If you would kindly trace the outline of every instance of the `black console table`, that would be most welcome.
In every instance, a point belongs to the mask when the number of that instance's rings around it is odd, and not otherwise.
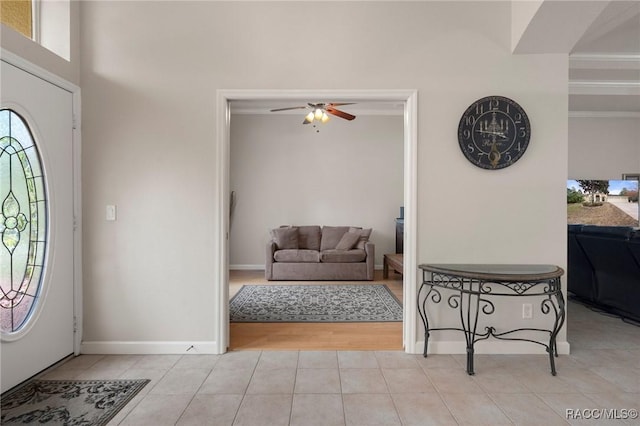
[[[467,358],[466,372],[470,375],[474,375],[474,346],[476,342],[492,337],[504,340],[526,341],[544,346],[548,352],[552,375],[556,375],[554,356],[558,356],[556,338],[565,321],[565,304],[561,289],[560,277],[564,274],[563,268],[553,265],[494,265],[472,264],[423,264],[419,266],[423,273],[423,280],[418,293],[418,310],[423,322],[425,332],[424,357],[427,357],[427,350],[430,332],[441,330],[454,330],[463,332],[466,338]],[[491,299],[495,297],[512,297],[515,296],[541,296],[540,310],[544,315],[552,314],[553,324],[550,329],[520,328],[499,332],[492,326],[485,327],[485,331],[478,331],[478,319],[480,314],[491,315],[495,310],[495,306]],[[441,289],[450,293],[446,299],[448,306],[459,311],[462,328],[436,328],[430,327],[427,310],[428,301],[438,304],[443,300]],[[542,332],[549,340],[539,341],[518,336],[522,332]]]

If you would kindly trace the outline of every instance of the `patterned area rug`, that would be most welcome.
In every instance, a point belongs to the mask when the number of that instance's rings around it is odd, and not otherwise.
[[[230,301],[230,322],[395,322],[402,321],[402,306],[386,285],[245,285]]]
[[[106,425],[150,380],[36,380],[28,383],[21,387],[2,395],[0,424],[5,425],[29,424],[68,425],[90,425],[95,426]]]

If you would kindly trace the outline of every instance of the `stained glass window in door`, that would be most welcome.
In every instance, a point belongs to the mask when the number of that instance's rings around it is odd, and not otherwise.
[[[41,292],[47,233],[47,200],[42,166],[39,153],[31,132],[25,120],[12,109],[0,109],[0,306],[0,329],[3,335],[15,333],[21,330],[28,322],[36,307]]]

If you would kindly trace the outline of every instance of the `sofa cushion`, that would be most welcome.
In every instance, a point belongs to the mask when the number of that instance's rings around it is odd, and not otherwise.
[[[299,246],[298,241],[298,229],[294,227],[282,227],[271,230],[273,241],[275,242],[278,249],[298,249]]]
[[[355,247],[355,248],[364,250],[365,246],[365,245],[369,240],[372,230],[372,228],[364,228],[366,229],[358,228],[352,228],[354,227],[350,228],[350,232],[353,232],[357,230],[360,233],[360,237]]]
[[[343,226],[343,227],[324,226],[322,229],[322,233],[320,249],[322,251],[331,249],[335,249],[338,243],[341,239],[344,234],[349,231],[350,227]]]
[[[327,250],[320,251],[320,261],[326,263],[352,263],[363,262],[366,258],[366,254],[364,250],[358,249],[344,250],[331,249]]]
[[[277,262],[302,263],[318,263],[320,260],[320,252],[316,250],[298,249],[286,249],[275,251],[274,256],[274,260]]]
[[[349,231],[344,234],[338,243],[335,248],[338,250],[349,250],[355,247],[360,237],[360,231]]]
[[[298,226],[298,249],[320,250],[321,230],[320,226]]]
[[[361,231],[360,239],[359,240],[356,246],[356,248],[365,250],[364,249],[366,243],[369,242],[369,239],[372,232],[372,228],[366,228]]]

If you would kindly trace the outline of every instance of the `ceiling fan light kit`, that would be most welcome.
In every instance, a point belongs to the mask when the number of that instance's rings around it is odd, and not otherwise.
[[[315,121],[319,121],[324,124],[330,120],[330,114],[350,121],[356,118],[356,116],[337,109],[334,106],[350,105],[354,103],[308,103],[307,106],[300,106],[272,109],[269,111],[274,112],[297,109],[310,109],[311,111],[305,115],[305,118],[302,124],[309,124]]]

